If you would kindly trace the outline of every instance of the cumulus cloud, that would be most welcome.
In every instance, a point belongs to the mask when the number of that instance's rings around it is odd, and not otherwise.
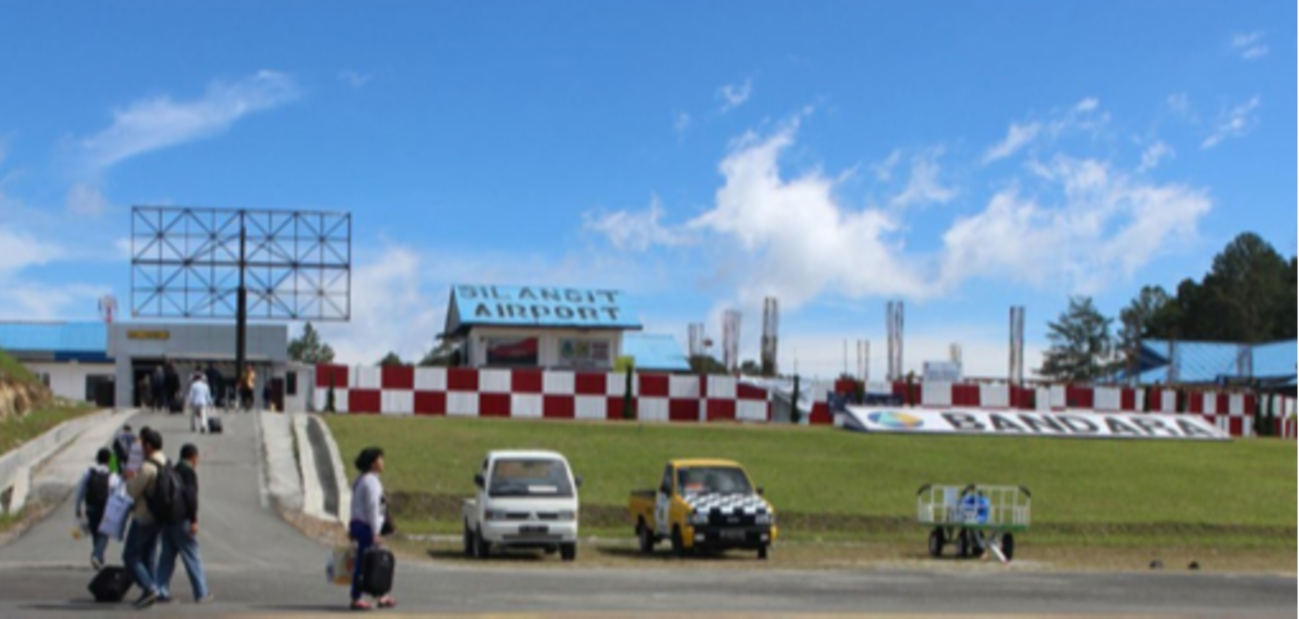
[[[1212,133],[1201,143],[1201,150],[1209,150],[1229,138],[1244,137],[1259,123],[1258,110],[1261,104],[1261,98],[1256,95],[1249,100],[1238,105],[1220,115]]]
[[[70,191],[66,200],[67,209],[74,215],[92,217],[97,217],[105,213],[110,207],[108,200],[104,197],[100,190],[87,183],[76,183]]]
[[[1020,123],[1012,122],[1008,128],[1006,137],[986,150],[982,160],[985,165],[1010,157],[1031,146],[1037,141],[1048,138],[1054,139],[1071,132],[1094,132],[1100,130],[1109,120],[1108,114],[1100,111],[1100,100],[1094,97],[1087,97],[1068,109],[1054,111],[1048,119]]]
[[[1269,47],[1263,42],[1264,36],[1263,32],[1256,31],[1247,33],[1238,33],[1234,34],[1230,42],[1231,48],[1240,58],[1251,61],[1263,58],[1269,53]]]
[[[1175,158],[1176,154],[1174,149],[1162,141],[1158,141],[1148,146],[1142,154],[1141,163],[1137,169],[1138,173],[1143,173],[1155,169],[1163,160]]]
[[[113,113],[113,123],[102,131],[81,141],[80,148],[90,171],[103,170],[130,157],[223,133],[244,116],[277,107],[299,97],[299,88],[291,77],[271,71],[262,71],[250,77],[233,82],[213,81],[203,96],[192,100],[180,101],[164,96],[139,100]]]
[[[30,233],[0,224],[0,248],[4,248],[0,253],[0,278],[30,267],[44,265],[67,256],[66,250],[47,240],[39,239]]]
[[[691,236],[684,231],[667,226],[661,223],[664,214],[664,209],[658,196],[653,196],[649,208],[644,211],[621,210],[608,213],[598,214],[589,212],[584,214],[584,230],[604,235],[613,246],[621,250],[644,251],[653,246],[676,246],[691,243]]]
[[[1006,137],[1000,142],[989,148],[982,159],[985,164],[1006,158],[1018,152],[1035,140],[1042,130],[1042,124],[1037,122],[1024,124],[1012,123],[1008,129]]]
[[[750,98],[752,91],[752,83],[751,78],[746,78],[743,83],[737,84],[727,84],[722,86],[718,91],[718,95],[722,102],[720,110],[723,114],[744,104]]]
[[[941,180],[941,167],[938,160],[943,154],[943,148],[936,148],[916,155],[912,158],[910,175],[906,187],[899,193],[891,198],[890,204],[897,208],[902,208],[932,204],[944,204],[954,199],[958,193],[955,188],[944,185]]]
[[[880,183],[888,182],[892,179],[894,170],[901,160],[902,156],[901,150],[894,149],[887,158],[882,161],[872,164],[870,168]]]
[[[424,280],[422,273],[434,268],[415,251],[401,246],[393,246],[370,259],[360,261],[353,270],[351,320],[344,325],[320,324],[322,334],[334,349],[340,362],[348,364],[373,364],[390,351],[396,351],[404,360],[417,360],[434,345],[434,336],[442,331],[446,300],[438,295]]]

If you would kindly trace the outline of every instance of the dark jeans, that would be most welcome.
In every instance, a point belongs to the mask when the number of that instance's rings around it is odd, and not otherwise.
[[[92,532],[93,546],[92,555],[101,565],[105,563],[105,555],[109,541],[108,535],[94,531]]]
[[[161,537],[161,554],[158,561],[157,582],[160,595],[165,598],[171,598],[170,583],[175,567],[177,555],[179,555],[185,567],[192,589],[195,601],[200,600],[207,596],[208,590],[197,538],[190,533],[191,524],[189,520],[163,527]]]
[[[366,550],[374,544],[374,531],[368,524],[357,520],[352,520],[349,525],[350,537],[357,542],[357,550],[351,589],[351,599],[355,601],[360,600],[362,596],[361,588],[362,584],[363,558]]]
[[[126,538],[122,557],[125,566],[143,592],[157,592],[155,576],[157,572],[157,550],[161,529],[155,524],[143,524],[133,519]]]

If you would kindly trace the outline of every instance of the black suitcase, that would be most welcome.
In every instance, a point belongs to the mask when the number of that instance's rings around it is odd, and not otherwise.
[[[114,603],[122,601],[132,586],[133,581],[129,573],[124,567],[116,566],[106,566],[100,570],[88,585],[88,589],[92,594],[97,602],[109,602]]]
[[[214,434],[219,434],[223,433],[223,424],[221,418],[212,416],[208,418],[207,422],[208,428],[208,432]]]
[[[386,595],[391,591],[395,572],[395,559],[393,554],[387,549],[372,546],[366,550],[363,557],[361,590],[366,594],[377,597]]]

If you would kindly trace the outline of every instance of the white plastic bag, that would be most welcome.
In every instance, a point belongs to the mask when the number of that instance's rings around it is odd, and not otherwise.
[[[124,540],[127,520],[134,501],[127,495],[123,493],[111,493],[105,507],[105,511],[99,527],[98,532],[106,535],[115,540],[120,541]]]
[[[340,586],[351,586],[356,562],[356,545],[334,547],[329,557],[326,569],[327,578],[330,583]]]

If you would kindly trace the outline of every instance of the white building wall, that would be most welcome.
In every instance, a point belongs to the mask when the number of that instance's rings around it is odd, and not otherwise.
[[[475,367],[482,367],[486,365],[487,351],[487,340],[499,338],[516,338],[537,337],[539,346],[538,359],[540,367],[560,369],[560,341],[567,339],[580,339],[609,342],[611,352],[608,367],[590,369],[612,369],[613,364],[621,354],[622,332],[614,330],[552,329],[533,329],[478,327],[469,332],[469,354],[468,364]]]
[[[115,366],[110,363],[46,362],[25,362],[25,367],[34,374],[41,376],[48,376],[48,385],[55,396],[73,401],[87,401],[86,386],[86,378],[93,375],[111,378],[115,376]]]

